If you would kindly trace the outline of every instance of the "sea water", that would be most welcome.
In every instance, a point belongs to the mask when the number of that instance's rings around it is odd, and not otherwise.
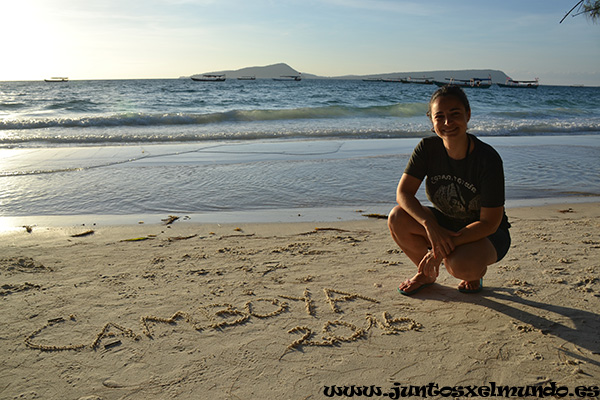
[[[423,137],[431,135],[431,124],[426,115],[427,101],[437,86],[354,80],[305,80],[298,82],[255,81],[195,82],[188,79],[164,80],[74,81],[59,83],[33,82],[0,82],[0,217],[92,215],[130,216],[168,214],[216,217],[252,212],[259,216],[286,209],[293,216],[309,214],[311,210],[358,210],[386,212],[395,204],[395,188],[414,146]],[[466,90],[473,111],[468,131],[495,147],[504,160],[508,202],[542,202],[551,199],[594,199],[600,192],[600,88],[544,86],[534,89],[492,88]]]

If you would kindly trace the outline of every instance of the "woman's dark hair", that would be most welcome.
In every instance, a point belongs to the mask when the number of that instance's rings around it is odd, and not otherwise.
[[[458,99],[464,106],[466,111],[470,113],[470,105],[467,97],[464,91],[458,86],[449,84],[441,87],[433,93],[429,102],[428,107],[427,115],[431,118],[431,105],[437,98],[442,97],[454,97]]]

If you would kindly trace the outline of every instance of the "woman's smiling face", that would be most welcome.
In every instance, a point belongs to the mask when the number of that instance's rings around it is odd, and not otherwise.
[[[467,129],[467,125],[470,119],[470,110],[466,110],[462,102],[454,96],[441,96],[432,101],[430,106],[431,112],[430,116],[432,121],[434,130],[437,135],[443,139],[447,138],[456,137],[466,134]]]

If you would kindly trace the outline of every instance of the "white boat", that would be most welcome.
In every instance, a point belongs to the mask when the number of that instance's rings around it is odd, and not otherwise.
[[[199,77],[195,76],[190,77],[193,81],[212,82],[221,82],[226,80],[226,75],[224,74],[206,74]]]
[[[510,78],[507,78],[506,82],[504,84],[498,83],[498,86],[508,88],[524,88],[537,89],[539,85],[539,78],[535,78],[535,80],[531,81],[517,81]]]
[[[487,78],[472,78],[468,80],[462,80],[451,78],[445,78],[449,82],[433,81],[436,85],[441,87],[446,85],[457,86],[467,88],[490,88],[492,84],[491,76]]]
[[[401,81],[402,83],[413,84],[422,84],[429,85],[434,83],[434,79],[433,77],[429,77],[417,78],[407,77],[409,78],[402,78]]]
[[[385,82],[391,82],[400,83],[402,82],[402,78],[383,78],[382,81]]]
[[[68,82],[69,78],[67,77],[51,77],[53,78],[45,79],[45,82]]]
[[[281,78],[273,78],[274,81],[301,81],[301,77],[300,73],[297,75],[284,75],[279,77]]]

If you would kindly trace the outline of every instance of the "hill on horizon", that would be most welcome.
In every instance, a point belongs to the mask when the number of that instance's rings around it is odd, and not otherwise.
[[[203,75],[218,74],[224,74],[231,79],[235,79],[246,76],[253,76],[257,79],[265,79],[278,78],[287,75],[297,75],[300,73],[285,63],[280,63],[264,66],[260,66],[248,67],[236,70],[231,70],[215,71],[192,75],[194,77]],[[302,76],[305,78],[308,76]]]
[[[444,81],[448,78],[460,79],[483,78],[491,77],[493,83],[504,83],[508,77],[503,71],[491,69],[467,69],[465,70],[445,70],[397,72],[363,75],[327,76],[320,76],[302,72],[302,79],[345,79],[354,80],[383,78],[381,79],[418,78],[428,77],[435,80]],[[235,79],[245,76],[254,76],[258,79],[268,79],[277,78],[287,75],[297,75],[301,73],[283,62],[271,65],[248,67],[236,70],[211,71],[192,75],[193,76],[200,76],[206,74],[224,74],[230,79]]]

